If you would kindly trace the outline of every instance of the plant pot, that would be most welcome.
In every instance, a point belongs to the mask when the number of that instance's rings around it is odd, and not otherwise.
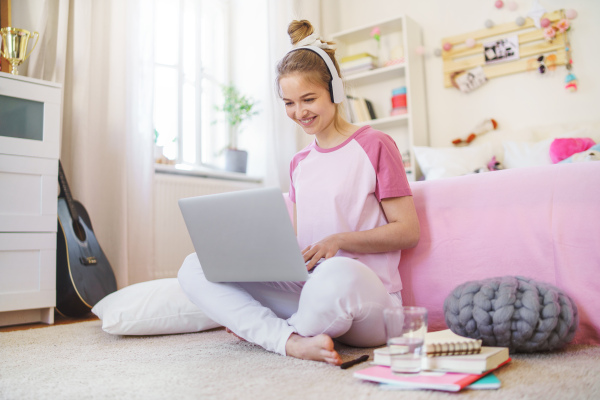
[[[248,152],[244,150],[230,149],[225,149],[225,170],[235,172],[246,173],[247,167]]]

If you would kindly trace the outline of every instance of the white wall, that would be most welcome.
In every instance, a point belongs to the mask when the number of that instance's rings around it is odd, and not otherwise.
[[[498,11],[491,0],[321,0],[320,18],[315,0],[298,2],[296,13],[298,18],[315,16],[313,24],[321,27],[320,31],[325,36],[337,31],[369,24],[401,14],[408,14],[422,27],[423,42],[427,50],[425,64],[428,112],[431,146],[448,146],[452,139],[463,136],[485,118],[495,118],[503,129],[512,129],[566,122],[595,121],[600,120],[600,53],[597,48],[600,37],[600,0],[539,0],[548,11],[573,8],[580,14],[572,23],[570,36],[573,52],[574,73],[579,81],[579,92],[571,93],[564,90],[565,67],[560,67],[552,74],[541,76],[535,72],[521,73],[493,79],[470,94],[464,94],[453,88],[443,88],[442,59],[432,55],[433,49],[441,47],[441,38],[482,29],[485,19],[492,19],[497,24],[514,21],[517,16],[525,15],[531,6],[533,0],[516,0],[518,10],[512,13],[506,6]],[[29,30],[41,29],[38,26],[43,0],[12,0],[12,25]],[[248,73],[247,65],[233,70],[234,80],[250,92],[261,93],[260,97],[266,97],[272,89],[271,83],[266,87],[256,88],[260,80]],[[239,29],[247,29],[250,19],[256,19],[249,32],[265,24],[265,15],[253,12],[253,5],[264,5],[265,0],[237,1],[235,7],[245,7],[246,20],[240,19]],[[263,57],[251,57],[261,48],[260,41],[252,40],[250,36],[245,47],[250,64],[254,64]],[[265,139],[259,135],[242,135],[241,142],[257,142]],[[250,161],[249,169],[255,174],[265,167],[256,164],[256,158]],[[262,121],[260,116],[253,122],[260,125]],[[27,66],[21,65],[20,70],[25,71]],[[261,68],[274,68],[264,64]]]
[[[593,0],[540,0],[541,4],[549,11],[572,8],[578,11],[578,17],[573,20],[570,34],[573,56],[573,72],[579,80],[579,90],[575,93],[569,93],[564,89],[565,67],[559,67],[554,73],[543,76],[532,71],[492,79],[483,86],[469,94],[464,94],[453,88],[443,88],[442,59],[432,55],[434,48],[440,48],[442,38],[484,29],[484,20],[491,19],[497,24],[512,22],[519,16],[525,16],[531,7],[532,0],[515,0],[519,8],[513,12],[505,6],[502,10],[495,9],[493,0],[368,0],[322,0],[322,34],[326,36],[334,32],[374,23],[402,14],[408,15],[422,27],[424,45],[427,51],[425,63],[429,129],[431,146],[449,146],[452,139],[463,136],[485,118],[495,118],[503,129],[515,130],[526,127],[571,122],[600,120],[600,53],[597,48],[600,37],[600,2]]]
[[[42,0],[11,0],[11,25],[16,28],[27,30],[31,32],[41,30],[40,22],[41,14],[42,14],[44,1]],[[28,59],[20,65],[18,69],[21,75],[24,75],[27,70],[29,59]],[[29,43],[28,51],[32,49],[33,43]]]

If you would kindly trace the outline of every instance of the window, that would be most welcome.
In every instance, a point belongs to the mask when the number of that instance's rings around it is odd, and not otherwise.
[[[229,0],[155,0],[154,101],[154,123],[156,144],[163,147],[163,153],[167,158],[180,164],[197,165],[217,165],[221,149],[227,145],[228,126],[223,123],[213,123],[218,119],[213,105],[221,103],[221,85],[229,82],[228,54],[229,50],[228,35],[230,22]]]

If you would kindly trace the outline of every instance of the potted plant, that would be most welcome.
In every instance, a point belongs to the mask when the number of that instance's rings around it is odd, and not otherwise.
[[[222,86],[223,102],[222,106],[215,106],[216,110],[225,114],[226,119],[229,126],[229,141],[228,145],[225,149],[226,170],[245,173],[247,166],[247,159],[248,155],[247,151],[238,149],[238,136],[241,130],[240,127],[242,123],[258,113],[256,106],[257,102],[253,99],[241,94],[233,84]]]

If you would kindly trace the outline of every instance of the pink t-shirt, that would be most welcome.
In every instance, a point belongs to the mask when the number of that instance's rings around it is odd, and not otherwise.
[[[322,149],[314,142],[295,155],[291,162],[290,168],[291,184],[289,194],[291,200],[296,203],[297,215],[297,232],[299,245],[302,249],[334,233],[369,230],[386,224],[387,220],[380,203],[383,198],[399,197],[412,195],[399,151],[393,139],[389,136],[368,126],[359,129],[343,143],[331,149]],[[352,253],[341,250],[336,255],[357,258],[372,269],[379,277],[390,294],[403,289],[398,268],[402,251],[372,254]]]

